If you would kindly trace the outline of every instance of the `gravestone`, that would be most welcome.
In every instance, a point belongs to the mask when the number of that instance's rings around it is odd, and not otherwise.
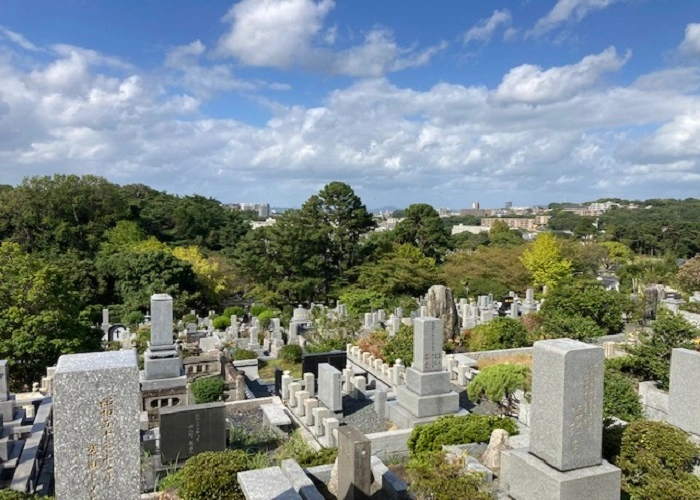
[[[347,500],[360,499],[369,499],[371,494],[372,477],[371,462],[371,442],[364,433],[354,426],[350,425],[345,425],[338,428],[338,482],[337,497]]]
[[[333,412],[342,412],[342,397],[341,374],[339,370],[327,363],[323,363],[318,366],[318,398],[321,403]]]
[[[621,471],[602,459],[602,444],[604,355],[603,348],[568,339],[557,339],[535,342],[533,352],[530,448],[502,451],[501,456],[501,485],[504,493],[516,500],[539,500],[545,498],[554,500],[601,499],[617,500],[620,496]]]
[[[54,378],[54,408],[55,494],[57,500],[94,500],[108,498],[132,500],[140,498],[140,413],[139,374],[135,352],[130,350],[64,355],[59,358]]]
[[[672,350],[669,395],[669,423],[687,432],[700,436],[700,387],[698,381],[700,377],[700,352],[678,348]]]
[[[165,464],[181,461],[205,451],[223,451],[226,447],[225,406],[223,402],[165,408],[160,409],[160,448],[161,460]]]

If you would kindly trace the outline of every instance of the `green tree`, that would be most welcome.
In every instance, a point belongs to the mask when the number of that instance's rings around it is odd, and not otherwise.
[[[518,389],[529,393],[531,386],[531,373],[529,367],[523,365],[497,364],[485,368],[469,383],[467,392],[470,400],[479,402],[483,397],[499,406],[503,415],[508,416],[515,416],[516,402],[515,393]]]
[[[405,218],[397,224],[395,230],[396,238],[399,243],[406,243],[416,246],[423,254],[436,260],[436,262],[441,262],[450,245],[450,235],[445,225],[439,216],[438,212],[431,206],[426,204],[412,204],[405,210]]]
[[[521,257],[521,261],[525,267],[529,270],[533,277],[534,284],[537,286],[545,286],[554,287],[562,280],[570,275],[572,262],[563,258],[561,254],[560,246],[555,237],[549,233],[541,233],[535,240],[525,251]]]
[[[501,221],[496,221],[490,229],[488,233],[489,245],[497,247],[515,247],[523,244],[523,239],[521,234],[517,231],[511,230],[505,222]]]
[[[695,256],[680,267],[676,275],[677,280],[683,289],[688,292],[692,292],[700,290],[700,254]]]
[[[604,418],[617,418],[629,422],[641,419],[643,417],[643,413],[639,395],[636,390],[635,385],[632,379],[620,372],[606,367],[604,378],[604,387],[603,408]]]
[[[577,314],[572,315],[562,310],[555,309],[551,309],[541,315],[542,323],[539,333],[542,339],[567,338],[584,341],[605,335],[607,333],[605,329],[598,325],[594,319]]]
[[[401,323],[398,331],[394,336],[389,338],[382,349],[382,358],[391,365],[395,363],[397,359],[401,359],[404,366],[411,366],[413,359],[413,327]]]
[[[631,249],[625,245],[621,243],[613,241],[609,241],[598,244],[605,249],[606,255],[603,262],[606,268],[609,269],[614,265],[625,265],[633,259],[633,253]]]
[[[0,245],[0,302],[3,306],[0,310],[0,359],[8,359],[11,386],[13,390],[26,390],[45,373],[46,367],[55,364],[59,356],[63,354],[99,350],[102,332],[90,329],[90,320],[81,313],[80,291],[71,289],[63,270],[23,251],[17,244],[5,242]]]
[[[393,251],[381,257],[377,262],[364,264],[359,269],[358,286],[385,296],[398,296],[402,295],[417,296],[425,293],[438,280],[438,271],[434,259],[423,255],[418,248],[407,244],[394,246]]]
[[[475,351],[505,349],[523,347],[529,344],[528,333],[522,323],[516,319],[505,317],[497,317],[487,323],[481,324],[469,331],[467,340],[470,350]]]

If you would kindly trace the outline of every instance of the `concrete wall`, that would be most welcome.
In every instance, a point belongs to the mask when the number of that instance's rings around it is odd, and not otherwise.
[[[645,418],[652,421],[667,421],[669,413],[669,394],[666,392],[656,387],[656,383],[652,381],[647,381],[639,383],[639,393]]]
[[[378,457],[384,462],[389,461],[393,458],[403,458],[409,456],[409,451],[407,446],[407,442],[413,429],[401,429],[403,430],[390,431],[367,434],[367,438],[371,440],[372,455]]]

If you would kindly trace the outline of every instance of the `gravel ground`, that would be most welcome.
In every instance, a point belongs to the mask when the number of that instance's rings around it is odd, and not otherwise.
[[[382,432],[387,430],[387,426],[384,420],[378,416],[374,410],[373,401],[368,399],[362,400],[358,400],[354,399],[349,396],[343,396],[343,409],[344,415],[341,421],[355,426],[365,434],[377,432]]]
[[[245,410],[235,410],[231,407],[227,405],[227,415],[230,424],[232,424],[236,427],[245,429],[252,432],[258,430],[262,424],[263,420],[263,413],[259,406],[257,407]]]

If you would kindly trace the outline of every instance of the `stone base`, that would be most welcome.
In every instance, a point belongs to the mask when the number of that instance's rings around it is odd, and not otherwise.
[[[400,386],[396,388],[397,402],[415,416],[420,418],[440,415],[453,414],[459,410],[459,395],[454,391],[450,391],[442,394],[426,395],[422,396],[406,388],[406,386]]]
[[[413,392],[421,396],[425,396],[443,394],[450,392],[452,388],[449,377],[449,373],[445,371],[433,372],[421,372],[411,367],[405,370],[406,386],[411,388]]]
[[[155,391],[169,389],[185,388],[187,384],[187,378],[185,375],[169,378],[150,380],[146,378],[146,374],[145,370],[140,372],[140,382],[142,391]]]
[[[172,351],[175,355],[162,356],[163,352],[154,352],[149,349],[144,356],[144,371],[148,380],[176,378],[182,376],[183,368],[182,360],[174,349]]]
[[[450,413],[424,417],[419,417],[413,414],[396,401],[387,402],[387,418],[392,422],[402,429],[409,429],[415,426],[432,422],[445,415],[463,416],[469,414],[467,410],[458,407],[458,411]]]
[[[501,480],[501,487],[503,492],[515,500],[578,500],[582,499],[591,500],[619,500],[621,484],[621,470],[605,461],[600,465],[563,472],[556,470],[532,454],[526,449],[508,450],[502,452]]]

